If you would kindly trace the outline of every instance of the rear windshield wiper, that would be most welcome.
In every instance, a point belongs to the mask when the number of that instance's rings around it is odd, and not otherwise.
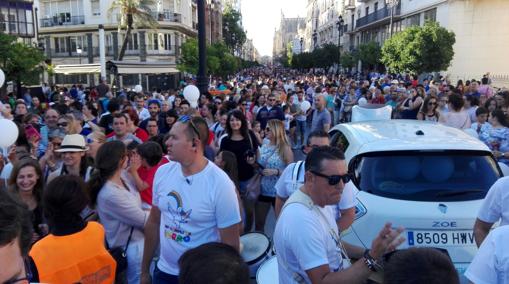
[[[482,190],[472,190],[456,191],[452,191],[448,190],[450,191],[441,191],[436,194],[435,197],[449,197],[465,195],[469,194],[482,193],[486,191]]]

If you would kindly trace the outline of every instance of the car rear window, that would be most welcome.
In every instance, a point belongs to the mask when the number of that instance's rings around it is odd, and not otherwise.
[[[356,159],[354,163],[355,183],[360,190],[381,196],[396,199],[419,201],[462,201],[482,199],[493,184],[501,175],[497,164],[493,158],[485,152],[469,151],[450,151],[432,152],[410,151],[398,151],[396,152],[386,152],[370,153]]]

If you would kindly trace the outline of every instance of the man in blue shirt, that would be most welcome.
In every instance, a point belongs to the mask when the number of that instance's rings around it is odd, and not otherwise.
[[[276,103],[276,98],[274,94],[269,94],[268,97],[267,101],[267,105],[262,107],[258,112],[257,116],[256,117],[256,121],[260,122],[261,129],[265,129],[267,122],[272,119],[278,119],[282,121],[284,121],[284,113],[281,107],[275,105]]]

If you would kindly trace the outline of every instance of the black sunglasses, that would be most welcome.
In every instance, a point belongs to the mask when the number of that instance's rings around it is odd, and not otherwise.
[[[333,186],[337,185],[340,181],[343,181],[344,184],[348,183],[351,179],[351,178],[350,174],[340,175],[334,175],[328,176],[315,171],[309,171],[312,173],[320,177],[322,177],[328,179],[328,181],[329,185]]]
[[[184,123],[185,123],[189,122],[193,130],[197,135],[198,139],[201,140],[201,137],[198,128],[197,128],[192,120],[192,117],[187,115],[184,115],[180,117],[178,121]]]
[[[60,127],[67,127],[68,125],[69,124],[65,122],[63,123],[58,123],[57,126]]]

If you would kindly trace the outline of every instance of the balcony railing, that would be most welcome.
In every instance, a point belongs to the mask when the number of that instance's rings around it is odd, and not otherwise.
[[[72,16],[68,17],[62,16],[53,16],[55,17],[41,19],[41,27],[50,27],[57,26],[72,25],[76,25],[85,24],[85,17],[83,16]]]
[[[169,47],[170,49],[169,50],[165,49],[162,47],[151,45],[147,45],[146,47],[146,51],[148,55],[174,55],[176,50],[176,46],[174,45],[170,45]]]
[[[168,12],[152,12],[151,15],[154,19],[158,21],[169,22],[174,22],[181,23],[181,14]]]
[[[386,18],[390,17],[391,13],[390,9],[391,8],[385,7],[358,19],[357,19],[356,23],[356,27],[359,28],[378,21]],[[401,8],[399,5],[394,8],[394,16],[399,15],[400,15],[400,12]]]

